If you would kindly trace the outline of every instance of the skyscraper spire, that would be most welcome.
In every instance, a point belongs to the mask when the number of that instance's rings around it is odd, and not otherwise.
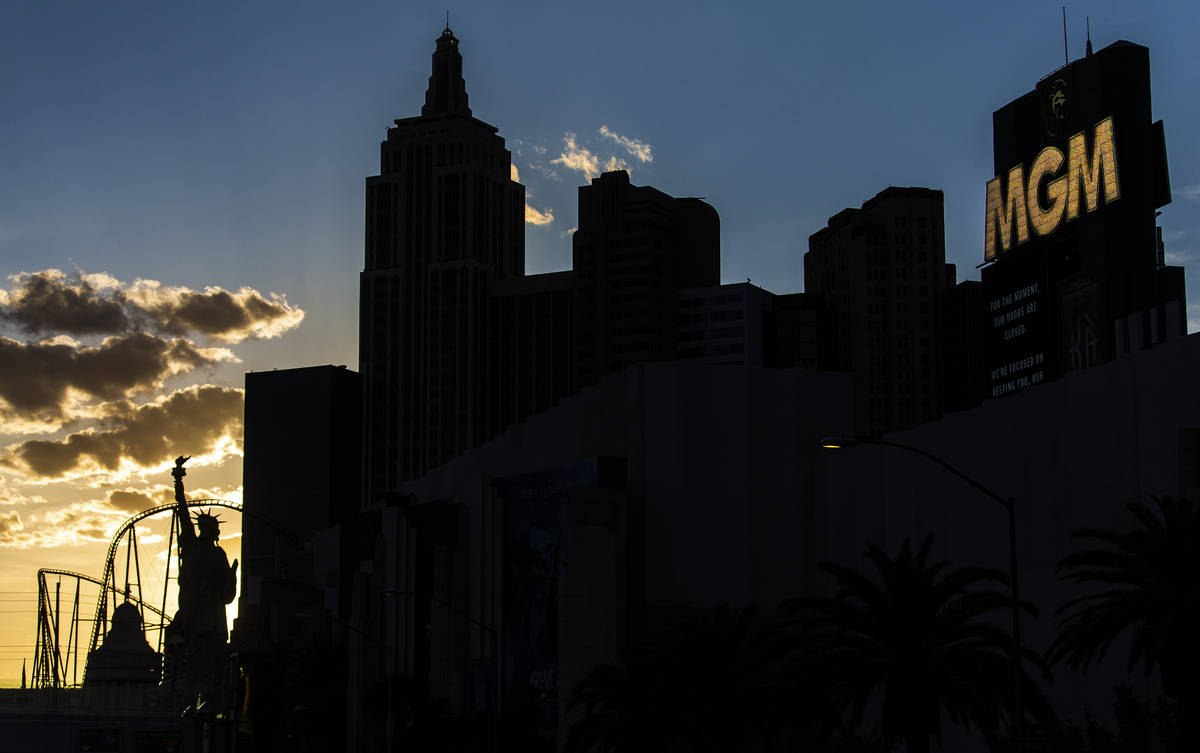
[[[448,14],[447,25],[436,42],[436,47],[432,60],[432,70],[426,95],[426,100],[421,112],[423,116],[447,113],[453,113],[470,116],[472,112],[468,106],[468,98],[462,73],[462,58],[458,48],[459,42],[448,25]]]

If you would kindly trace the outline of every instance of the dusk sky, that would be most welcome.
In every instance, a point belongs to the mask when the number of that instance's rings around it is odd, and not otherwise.
[[[21,657],[33,658],[36,568],[59,567],[99,576],[109,536],[130,513],[169,500],[170,466],[176,454],[191,454],[188,495],[240,500],[241,398],[244,371],[326,364],[357,366],[358,275],[363,265],[364,177],[378,173],[379,144],[393,119],[419,114],[446,6],[408,3],[108,3],[8,2],[0,10],[0,273],[0,463],[0,687],[20,684]],[[722,217],[722,281],[746,280],[776,293],[801,292],[807,239],[841,209],[860,204],[891,184],[944,190],[947,261],[958,265],[958,279],[980,279],[985,182],[993,177],[991,114],[1064,63],[1061,3],[685,3],[470,3],[449,7],[474,116],[498,127],[527,192],[526,267],[529,274],[570,268],[577,188],[606,168],[626,167],[633,181],[678,196],[703,196]],[[1069,56],[1083,55],[1085,15],[1096,50],[1122,38],[1150,48],[1154,118],[1164,120],[1173,202],[1161,210],[1167,261],[1188,268],[1189,332],[1200,326],[1200,60],[1200,4],[1161,2],[1067,4]],[[236,519],[222,531],[231,558],[237,554]]]

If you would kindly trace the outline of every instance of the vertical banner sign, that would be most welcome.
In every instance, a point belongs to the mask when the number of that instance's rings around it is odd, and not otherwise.
[[[568,467],[498,478],[493,481],[504,508],[503,537],[503,705],[506,715],[532,717],[537,730],[557,729],[558,688],[558,583],[566,568],[568,549],[569,502],[572,487],[597,483],[595,460],[588,460]]]

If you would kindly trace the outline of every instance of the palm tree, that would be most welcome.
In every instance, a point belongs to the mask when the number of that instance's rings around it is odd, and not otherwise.
[[[1186,500],[1152,496],[1158,511],[1138,501],[1126,506],[1139,525],[1133,530],[1122,533],[1088,527],[1074,532],[1073,539],[1094,545],[1063,558],[1058,565],[1061,578],[1105,589],[1066,601],[1056,612],[1060,628],[1046,655],[1050,663],[1064,662],[1068,668],[1086,671],[1093,661],[1099,663],[1116,637],[1128,631],[1132,634],[1127,671],[1142,663],[1147,676],[1160,667],[1163,691],[1178,703],[1178,732],[1182,750],[1200,750],[1200,647],[1200,509],[1200,505]]]
[[[753,608],[737,609],[721,606],[709,617],[690,616],[669,625],[661,641],[640,647],[622,666],[598,665],[574,690],[569,708],[584,707],[584,716],[571,727],[566,750],[610,752],[629,751],[712,751],[716,753],[736,753],[750,739],[760,740],[770,732],[768,712],[772,695],[771,654]]]
[[[1012,609],[1011,595],[992,586],[1008,586],[1008,577],[999,570],[976,567],[956,567],[949,561],[929,562],[933,539],[930,534],[915,554],[908,540],[904,541],[893,560],[878,546],[867,543],[865,554],[878,575],[874,579],[854,569],[824,562],[820,567],[834,576],[839,584],[834,598],[804,598],[785,602],[784,608],[796,616],[792,623],[802,631],[793,666],[827,684],[826,697],[845,733],[857,727],[871,698],[882,691],[881,733],[886,747],[903,737],[910,752],[928,752],[932,735],[940,735],[940,718],[943,711],[954,724],[979,727],[990,738],[1004,717],[1002,706],[1012,707],[1012,636],[996,624],[979,618],[993,611]],[[1020,677],[1027,708],[1042,720],[1052,718],[1044,698],[1022,667]],[[1034,651],[1024,650],[1023,657],[1040,668],[1042,661]],[[1021,601],[1020,608],[1034,616],[1038,613],[1032,604]]]

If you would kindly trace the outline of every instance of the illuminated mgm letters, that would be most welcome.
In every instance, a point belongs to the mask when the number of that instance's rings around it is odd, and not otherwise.
[[[1040,237],[1054,232],[1064,220],[1071,221],[1079,217],[1080,195],[1082,191],[1087,212],[1095,211],[1099,204],[1099,191],[1102,183],[1106,205],[1120,197],[1113,129],[1113,118],[1109,116],[1095,125],[1090,156],[1084,132],[1077,133],[1068,140],[1067,173],[1046,182],[1045,193],[1048,205],[1043,206],[1039,192],[1042,181],[1058,173],[1065,159],[1062,151],[1054,146],[1044,147],[1034,160],[1026,183],[1023,164],[1009,170],[1007,197],[1003,193],[1000,175],[988,181],[986,187],[985,261],[993,261],[999,252],[1009,250],[1012,246],[1014,222],[1016,226],[1016,240],[1019,245],[1029,240],[1029,224]]]

